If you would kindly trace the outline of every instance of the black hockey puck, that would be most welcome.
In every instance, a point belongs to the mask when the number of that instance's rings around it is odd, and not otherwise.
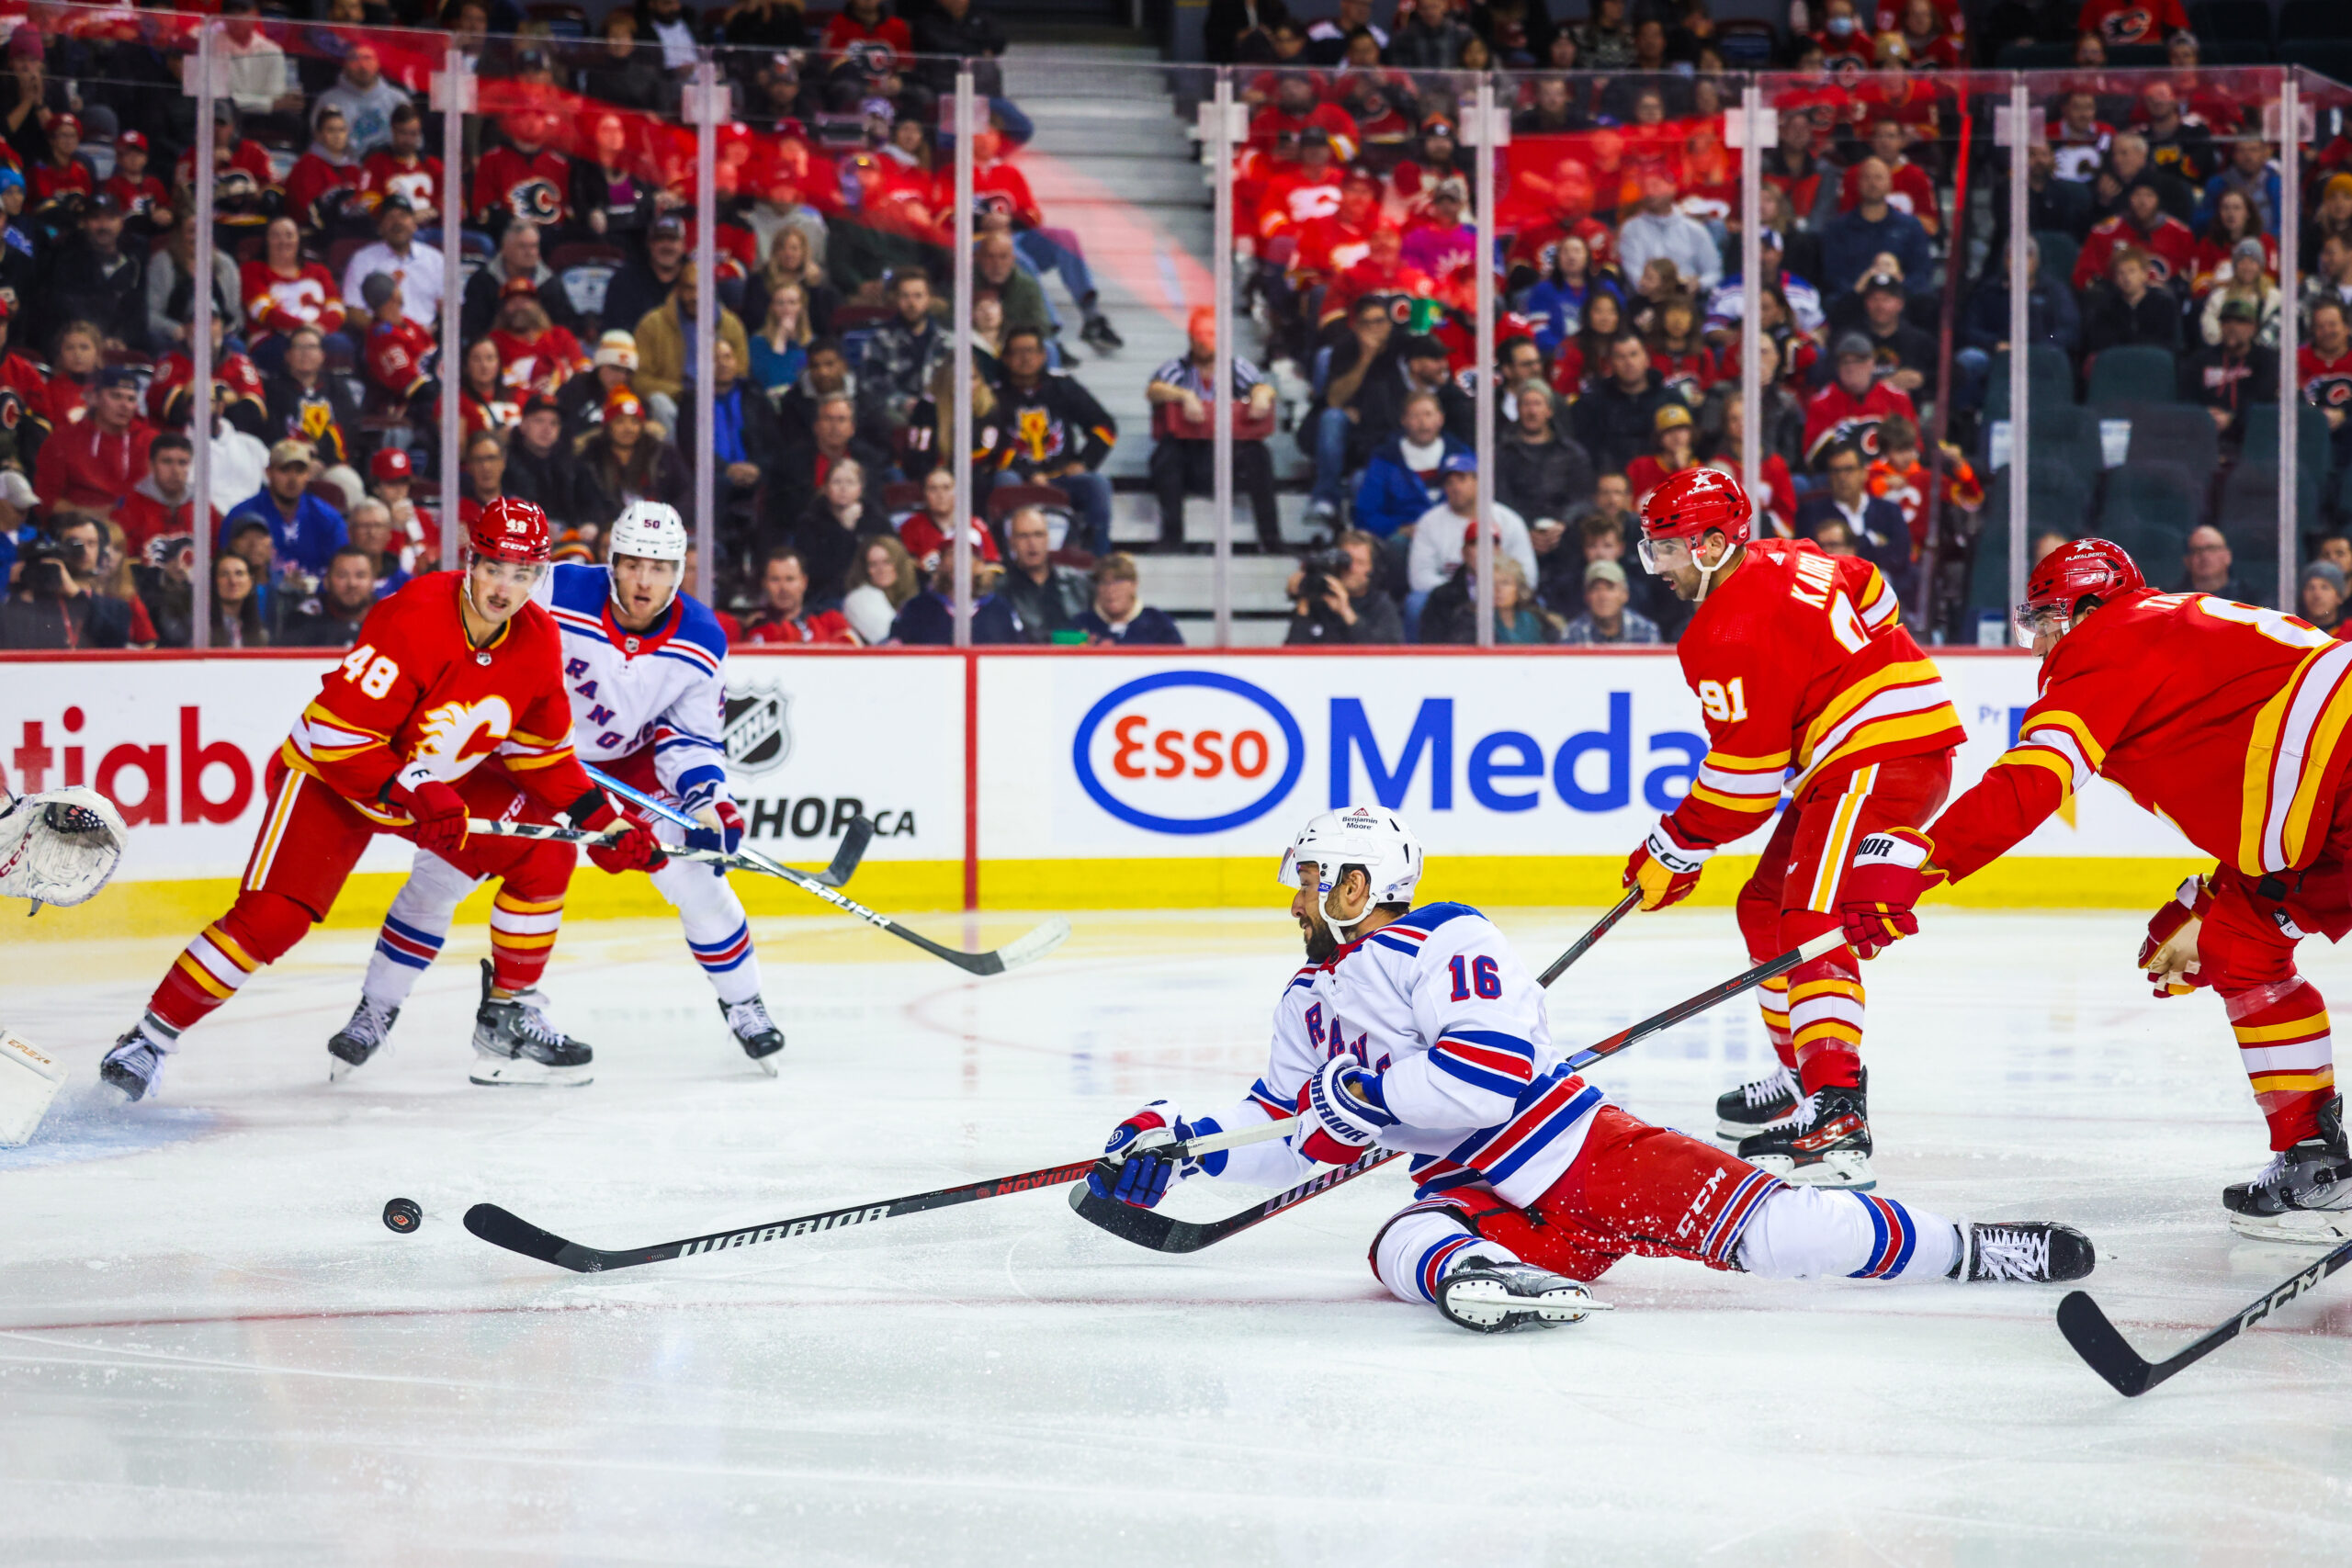
[[[382,1213],[383,1223],[390,1230],[404,1235],[413,1232],[420,1227],[423,1216],[419,1205],[410,1199],[395,1197],[386,1203]]]

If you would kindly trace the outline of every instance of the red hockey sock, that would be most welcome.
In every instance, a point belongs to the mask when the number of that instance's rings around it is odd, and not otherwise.
[[[258,968],[275,961],[298,942],[311,923],[309,910],[283,896],[266,891],[243,891],[231,910],[191,941],[152,996],[148,1012],[175,1032],[183,1032],[228,1000]]]
[[[2269,1125],[2273,1151],[2282,1150],[2316,1133],[2316,1111],[2335,1095],[2329,1020],[2323,997],[2316,987],[2298,976],[2274,984],[2222,994],[2245,1068],[2258,1105]]]
[[[510,880],[494,897],[490,924],[494,987],[515,994],[535,987],[547,966],[561,919],[565,891],[559,887],[551,897],[533,898],[518,895]]]
[[[1809,1095],[1826,1087],[1854,1087],[1860,1084],[1860,1056],[1865,995],[1852,951],[1841,948],[1830,954],[1800,966],[1789,974],[1789,1015],[1792,1045],[1803,1091]]]

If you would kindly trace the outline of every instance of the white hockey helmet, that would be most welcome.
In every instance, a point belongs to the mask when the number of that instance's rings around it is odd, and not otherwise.
[[[1322,812],[1308,821],[1284,852],[1278,877],[1283,886],[1300,887],[1302,863],[1316,863],[1319,886],[1318,907],[1327,922],[1342,933],[1382,904],[1410,903],[1425,861],[1419,841],[1396,815],[1380,807],[1353,806],[1342,810]],[[1343,922],[1334,915],[1327,900],[1348,866],[1363,868],[1373,893],[1362,914]]]
[[[671,591],[673,600],[683,584],[689,537],[678,510],[665,503],[641,500],[630,503],[612,525],[607,541],[607,559],[616,559],[621,556],[679,562],[679,572]],[[669,609],[666,600],[662,610]]]

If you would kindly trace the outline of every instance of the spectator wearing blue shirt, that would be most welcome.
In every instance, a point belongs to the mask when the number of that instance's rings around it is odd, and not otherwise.
[[[350,542],[345,519],[337,509],[307,491],[313,455],[308,443],[288,437],[272,446],[263,490],[232,510],[222,522],[220,537],[223,548],[243,524],[258,521],[268,528],[276,564],[280,572],[298,568],[313,579],[323,579],[330,558]]]
[[[721,335],[712,344],[713,423],[711,444],[716,458],[716,510],[722,538],[731,531],[748,530],[753,525],[758,494],[770,477],[770,467],[786,444],[779,418],[766,398],[747,387],[734,345]],[[697,409],[695,399],[682,396],[677,440],[680,452],[691,454],[698,450]],[[878,484],[880,475],[870,476]]]
[[[1355,498],[1352,520],[1355,527],[1384,539],[1390,538],[1444,499],[1440,472],[1446,458],[1471,453],[1467,445],[1445,434],[1442,404],[1434,394],[1419,390],[1408,397],[1401,412],[1399,432],[1379,446],[1363,474]]]
[[[0,471],[0,591],[4,591],[13,581],[20,541],[28,541],[33,536],[28,514],[41,502],[25,476],[16,469]]]
[[[1822,226],[1823,296],[1829,299],[1852,290],[1872,269],[1873,259],[1883,254],[1892,255],[1900,265],[1908,291],[1916,295],[1933,289],[1934,255],[1928,235],[1917,218],[1889,203],[1893,178],[1884,162],[1870,157],[1858,167],[1858,206]]]
[[[1076,624],[1095,646],[1182,646],[1184,641],[1176,624],[1165,612],[1140,604],[1138,568],[1132,556],[1117,551],[1100,559],[1092,570],[1093,596],[1090,607],[1076,617]]]

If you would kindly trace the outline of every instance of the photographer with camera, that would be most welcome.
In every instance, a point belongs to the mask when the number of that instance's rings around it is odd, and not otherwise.
[[[1364,646],[1398,644],[1404,640],[1401,617],[1396,602],[1375,585],[1375,567],[1381,545],[1375,537],[1360,530],[1344,530],[1331,547],[1306,557],[1286,589],[1294,603],[1294,618],[1284,639],[1285,645],[1341,644]]]
[[[52,534],[40,536],[19,549],[17,582],[6,604],[0,604],[0,648],[55,650],[154,646],[155,634],[137,604],[96,591],[104,572],[106,536],[96,520],[80,515],[62,522]]]

